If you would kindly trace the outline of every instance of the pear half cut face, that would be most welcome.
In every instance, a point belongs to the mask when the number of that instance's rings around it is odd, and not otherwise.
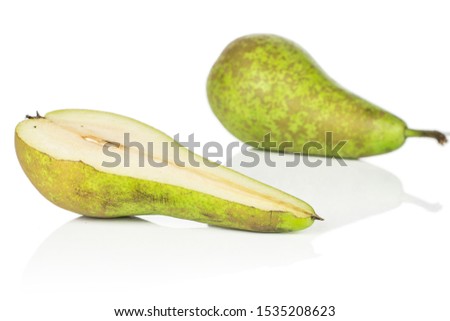
[[[141,122],[122,116],[105,112],[86,110],[61,110],[49,113],[43,117],[28,119],[20,123],[16,129],[16,149],[21,164],[29,178],[42,194],[58,205],[85,215],[104,217],[111,217],[144,214],[164,214],[191,219],[186,213],[196,207],[196,198],[199,197],[199,207],[208,197],[218,202],[217,206],[229,203],[255,210],[271,213],[288,213],[294,218],[310,220],[316,217],[311,207],[306,203],[281,191],[259,182],[227,168],[213,164],[183,147],[163,133]],[[82,210],[77,210],[76,204],[67,204],[67,202],[79,202],[84,198],[91,203],[112,201],[111,190],[116,190],[120,184],[118,199],[131,205],[123,206],[106,205],[98,206],[84,206]],[[56,196],[61,193],[50,186],[49,179],[55,185],[67,189],[64,197]],[[150,204],[138,210],[130,203],[141,203],[146,201]],[[210,208],[204,214],[214,222],[214,210]],[[226,214],[217,225],[226,226]],[[67,175],[65,182],[57,180]],[[207,221],[207,219],[195,217],[198,221]],[[170,189],[171,193],[164,194],[164,189]],[[155,209],[150,206],[152,202],[157,205]],[[55,176],[52,172],[59,172],[59,176]],[[232,216],[231,209],[225,210]],[[74,201],[69,201],[72,193]],[[67,186],[70,180],[73,187]],[[58,197],[65,200],[59,202]]]

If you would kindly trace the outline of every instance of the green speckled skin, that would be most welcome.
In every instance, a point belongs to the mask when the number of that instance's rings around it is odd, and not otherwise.
[[[397,149],[404,143],[406,124],[399,118],[344,89],[326,75],[308,54],[296,44],[286,39],[273,35],[251,35],[237,39],[227,46],[212,68],[208,79],[207,88],[208,98],[213,111],[225,127],[240,140],[261,142],[266,134],[271,132],[272,140],[279,144],[285,141],[293,142],[294,147],[285,151],[302,152],[304,144],[314,140],[325,146],[325,132],[332,132],[334,145],[339,141],[348,141],[340,151],[339,155],[346,158],[356,158],[384,153]],[[311,155],[330,156],[325,149],[310,149]]]
[[[265,211],[219,198],[203,193],[171,185],[101,172],[81,162],[57,160],[29,146],[16,135],[15,140],[16,149],[20,164],[30,180],[43,196],[55,204],[65,209],[84,215],[93,217],[106,218],[148,214],[161,214],[200,222],[222,227],[261,232],[283,232],[299,230],[309,227],[314,221],[311,217],[301,218],[287,212]]]

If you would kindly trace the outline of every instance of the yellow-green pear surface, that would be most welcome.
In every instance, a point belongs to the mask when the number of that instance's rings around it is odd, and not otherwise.
[[[225,167],[210,162],[186,149],[161,132],[141,122],[116,114],[98,111],[73,109],[50,112],[44,116],[29,117],[17,125],[15,136],[16,152],[22,168],[32,183],[48,200],[65,209],[90,217],[109,218],[148,214],[160,214],[230,228],[262,232],[280,232],[300,230],[310,226],[315,219],[320,219],[309,205],[301,200]]]
[[[246,36],[236,39],[227,46],[214,64],[208,77],[207,88],[209,102],[214,113],[225,127],[240,140],[258,148],[303,153],[313,155],[356,158],[389,152],[402,146],[406,138],[415,136],[436,138],[441,145],[447,141],[445,134],[435,131],[409,129],[403,120],[345,89],[327,75],[304,49],[289,40],[275,35],[261,34]],[[270,142],[265,140],[270,132]]]

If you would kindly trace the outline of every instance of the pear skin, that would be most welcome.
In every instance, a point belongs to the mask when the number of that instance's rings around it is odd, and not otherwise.
[[[403,120],[343,88],[326,74],[305,50],[291,41],[275,35],[260,34],[241,37],[230,43],[224,50],[211,69],[207,83],[208,100],[214,113],[228,131],[240,140],[258,148],[323,156],[340,156],[344,158],[356,158],[386,153],[399,148],[407,137],[432,137],[442,144],[447,141],[445,134],[435,131],[410,130]],[[277,145],[269,147],[261,144],[268,133]],[[291,142],[292,146],[282,145],[281,142]]]
[[[102,218],[111,218],[137,215],[158,214],[196,221],[222,227],[260,232],[283,232],[299,230],[309,227],[315,219],[320,219],[308,204],[292,196],[222,166],[210,167],[205,165],[180,167],[172,163],[172,155],[169,155],[166,167],[138,166],[138,154],[132,147],[123,145],[122,137],[125,132],[132,133],[143,145],[146,139],[157,143],[173,141],[170,137],[147,125],[126,117],[110,113],[86,110],[59,110],[43,116],[30,117],[16,126],[15,143],[17,156],[26,175],[41,194],[54,204],[67,210],[87,216]],[[108,158],[104,151],[104,142],[117,142],[117,154],[123,156],[127,147],[131,152],[131,160],[129,168],[121,164],[115,167],[106,167],[102,165]],[[180,146],[181,160],[187,160],[190,154],[200,161],[201,157]],[[154,157],[158,158],[159,149],[155,147]]]

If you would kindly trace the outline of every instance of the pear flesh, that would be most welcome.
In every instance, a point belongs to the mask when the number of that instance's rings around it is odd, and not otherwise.
[[[73,109],[54,111],[44,116],[30,117],[17,125],[15,138],[16,150],[21,166],[35,187],[50,201],[63,208],[86,216],[106,218],[148,214],[160,214],[230,228],[262,232],[283,232],[303,229],[311,225],[315,219],[320,219],[307,203],[283,192],[222,166],[215,166],[172,140],[169,136],[141,122],[119,115],[98,111]],[[125,134],[129,135],[130,141],[139,143],[146,148],[151,141],[152,150],[143,150],[126,141]],[[166,166],[152,166],[146,161],[142,163],[142,156],[148,157]],[[121,161],[112,167],[112,151]],[[175,146],[178,146],[178,159],[175,158]],[[191,164],[190,159],[195,159],[199,165]],[[181,167],[176,161],[181,161],[186,165]],[[109,153],[105,153],[105,143],[108,149]],[[128,164],[124,162],[127,152]]]
[[[212,110],[228,131],[242,141],[261,149],[306,153],[311,155],[326,156],[340,156],[346,158],[356,158],[390,152],[402,146],[406,138],[415,136],[436,138],[441,145],[447,141],[445,135],[436,131],[413,130],[408,128],[403,120],[341,87],[324,72],[306,51],[291,41],[275,35],[259,34],[241,37],[235,40],[226,47],[213,66],[208,77],[207,88],[208,99]],[[276,146],[265,146],[261,144],[268,132]],[[293,143],[290,147],[283,142]]]

